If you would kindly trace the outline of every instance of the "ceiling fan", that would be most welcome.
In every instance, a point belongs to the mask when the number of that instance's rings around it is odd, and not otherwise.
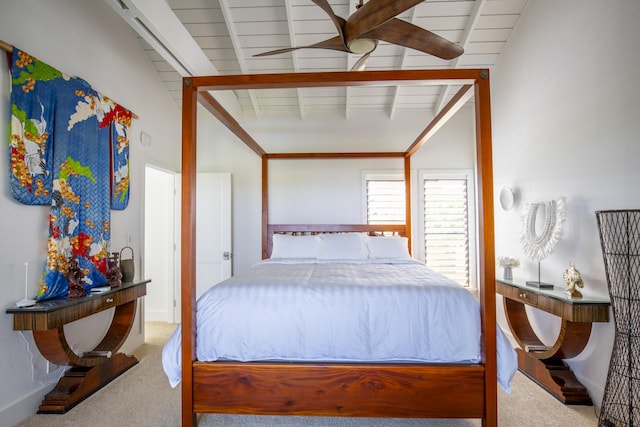
[[[378,40],[414,49],[447,60],[455,58],[464,52],[463,48],[431,32],[395,17],[399,14],[422,2],[424,0],[370,0],[365,4],[360,0],[355,12],[349,16],[346,20],[335,14],[327,0],[311,0],[317,5],[330,17],[340,35],[311,45],[285,48],[256,54],[255,57],[280,54],[296,50],[310,48],[329,49],[364,55],[356,63],[352,69],[356,71],[364,69],[369,56],[378,45]]]

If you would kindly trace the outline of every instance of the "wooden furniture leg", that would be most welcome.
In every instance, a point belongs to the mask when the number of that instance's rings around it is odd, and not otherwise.
[[[565,404],[584,405],[593,405],[587,390],[577,379],[569,367],[562,359],[575,357],[582,351],[588,342],[592,326],[591,322],[572,322],[563,318],[559,335],[555,343],[545,351],[524,351],[531,346],[544,346],[537,336],[528,319],[525,308],[525,304],[508,298],[503,298],[504,306],[509,326],[520,347],[517,351],[519,369],[535,382]]]
[[[131,328],[135,315],[137,299],[124,304],[117,306],[109,329],[103,340],[95,347],[94,354],[103,354],[94,356],[79,356],[70,348],[66,339],[63,326],[53,329],[33,331],[34,340],[42,355],[49,361],[58,365],[71,365],[54,389],[46,395],[37,413],[65,413],[83,400],[139,362],[135,357],[116,352],[123,344]]]

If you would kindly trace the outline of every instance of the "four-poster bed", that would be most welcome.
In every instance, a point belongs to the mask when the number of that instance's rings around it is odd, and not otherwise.
[[[183,90],[182,193],[182,325],[182,425],[196,425],[196,413],[224,413],[347,416],[449,418],[480,418],[486,426],[497,426],[497,379],[494,246],[489,74],[485,69],[374,71],[357,72],[270,74],[184,78]],[[197,102],[201,104],[237,136],[262,159],[262,227],[263,259],[270,255],[271,233],[295,230],[301,226],[276,226],[269,223],[268,206],[268,165],[270,159],[346,158],[404,158],[407,222],[401,229],[360,225],[353,227],[346,225],[307,226],[303,231],[336,232],[352,231],[381,232],[390,231],[411,237],[409,176],[412,156],[443,123],[473,96],[475,98],[477,175],[479,190],[478,205],[481,344],[480,362],[474,364],[440,363],[253,363],[226,361],[204,362],[196,360],[195,262],[195,207]],[[267,153],[207,91],[296,87],[316,87],[382,85],[391,83],[407,85],[434,84],[463,85],[457,94],[404,152],[346,153]]]

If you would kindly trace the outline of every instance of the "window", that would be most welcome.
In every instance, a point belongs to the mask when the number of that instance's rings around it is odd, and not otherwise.
[[[366,175],[366,215],[368,224],[405,224],[406,215],[405,208],[405,186],[403,178],[393,174]]]
[[[470,252],[473,247],[470,243],[472,235],[471,231],[473,223],[470,219],[470,213],[471,190],[469,174],[424,174],[422,182],[423,193],[424,229],[424,259],[426,265],[465,286],[470,286],[472,273]]]

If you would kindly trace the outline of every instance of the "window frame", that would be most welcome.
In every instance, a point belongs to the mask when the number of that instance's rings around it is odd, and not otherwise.
[[[421,219],[414,223],[414,236],[420,236],[421,244],[413,247],[417,249],[415,255],[424,263],[426,256],[425,250],[426,240],[424,225],[424,179],[466,179],[467,183],[467,195],[468,257],[469,267],[468,265],[469,283],[468,289],[474,290],[478,289],[477,231],[477,216],[475,195],[477,192],[475,185],[475,176],[473,170],[469,169],[423,169],[418,172],[416,191],[416,199],[418,208],[417,217]]]

